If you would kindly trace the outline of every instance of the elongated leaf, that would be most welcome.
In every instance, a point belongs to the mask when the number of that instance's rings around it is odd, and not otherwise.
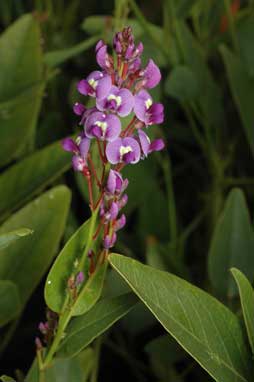
[[[93,340],[104,332],[118,320],[129,312],[134,307],[137,302],[136,296],[131,293],[129,293],[113,298],[105,299],[97,303],[90,311],[83,315],[73,319],[67,328],[66,335],[59,349],[58,356],[63,357],[71,357],[75,355],[90,344]]]
[[[12,280],[17,284],[21,298],[22,303],[25,303],[49,266],[57,250],[64,229],[70,201],[70,191],[64,186],[58,186],[45,193],[12,216],[0,227],[0,234],[2,234],[19,228],[23,224],[33,230],[34,234],[16,242],[10,247],[5,249],[0,252],[0,279],[7,279]]]
[[[14,231],[4,234],[0,235],[0,250],[5,248],[13,242],[21,238],[31,234],[33,233],[33,231],[27,228],[21,228]]]
[[[97,265],[95,272],[90,276],[87,282],[84,287],[81,291],[77,299],[73,308],[73,315],[81,315],[90,310],[96,303],[99,299],[101,295],[107,270],[108,262],[104,260],[104,263]]]
[[[0,280],[0,326],[4,325],[14,318],[20,311],[21,306],[20,301],[19,295],[17,287],[13,282],[6,280]]]
[[[43,88],[42,77],[42,55],[40,41],[39,25],[35,18],[31,15],[24,15],[14,23],[4,32],[0,38],[0,138],[0,165],[6,164],[16,157],[20,151],[25,146],[27,139],[33,135],[42,97]]]
[[[76,45],[69,48],[59,50],[50,52],[47,52],[44,57],[44,60],[46,64],[50,67],[54,67],[63,63],[69,59],[79,54],[84,52],[93,46],[100,38],[100,36],[94,36]]]
[[[232,297],[236,295],[237,289],[229,271],[231,267],[236,267],[245,273],[251,280],[254,276],[254,236],[250,220],[248,209],[245,200],[243,192],[238,189],[233,189],[228,196],[224,209],[218,221],[213,235],[209,253],[208,266],[209,276],[214,288],[220,295]]]
[[[234,54],[225,46],[221,46],[220,49],[226,70],[229,83],[231,90],[232,95],[240,116],[245,132],[249,144],[253,155],[254,155],[254,131],[253,127],[254,121],[254,114],[253,103],[252,101],[254,97],[254,78],[249,75],[244,65],[238,57]]]
[[[53,265],[48,275],[46,283],[44,292],[47,305],[54,311],[59,313],[61,310],[65,300],[66,294],[66,289],[68,278],[70,277],[71,273],[75,271],[75,264],[80,258],[84,251],[89,232],[89,229],[91,220],[89,219],[75,232],[66,244],[58,256]]]
[[[88,382],[90,374],[93,369],[95,362],[95,358],[94,351],[90,348],[86,348],[83,352],[79,354],[75,357],[71,359],[54,359],[50,367],[45,370],[44,378],[45,382]],[[36,358],[25,380],[27,382],[40,382],[41,380],[39,373],[38,366]]]
[[[254,291],[249,281],[242,272],[235,268],[232,268],[231,271],[237,284],[239,291],[241,302],[243,314],[248,335],[249,341],[253,353],[254,355],[254,323],[253,319],[254,315]]]
[[[251,381],[251,360],[245,345],[241,326],[236,316],[222,304],[207,293],[174,275],[151,268],[136,261],[117,254],[109,255],[109,261],[116,271],[120,274],[166,329],[192,357],[196,359],[205,370],[218,382],[244,382]]]
[[[0,176],[0,215],[4,216],[17,208],[34,195],[56,179],[61,174],[68,169],[71,165],[70,155],[62,149],[59,141],[36,152],[27,158],[14,165]]]

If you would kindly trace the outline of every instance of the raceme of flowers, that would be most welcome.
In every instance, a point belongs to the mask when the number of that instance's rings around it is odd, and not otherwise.
[[[65,150],[73,153],[72,163],[74,170],[82,173],[86,179],[88,184],[91,211],[99,210],[100,221],[94,239],[103,230],[103,248],[107,251],[115,244],[117,237],[117,231],[124,227],[126,220],[125,215],[120,213],[121,209],[126,205],[128,197],[125,193],[129,181],[121,176],[121,171],[125,165],[137,163],[154,151],[158,151],[164,149],[164,143],[162,139],[150,141],[147,132],[151,125],[163,123],[164,117],[163,104],[155,102],[147,90],[155,87],[161,81],[161,74],[159,69],[151,58],[145,67],[141,68],[141,57],[143,50],[143,43],[134,44],[134,39],[130,26],[115,34],[113,41],[113,56],[108,51],[108,47],[102,40],[98,42],[95,49],[96,59],[100,69],[93,72],[79,82],[77,87],[80,94],[94,99],[94,106],[88,109],[82,103],[74,103],[74,113],[80,117],[80,123],[82,130],[75,141],[69,138],[63,140],[62,145]],[[101,163],[101,169],[96,168],[92,160],[91,149],[92,143],[97,145]],[[122,127],[121,119],[131,115],[134,115],[126,128]],[[98,189],[99,199],[94,203],[93,191],[94,183]]]

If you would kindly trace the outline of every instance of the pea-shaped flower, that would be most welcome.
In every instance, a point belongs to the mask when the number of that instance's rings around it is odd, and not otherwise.
[[[119,136],[121,129],[121,125],[120,121],[117,116],[111,114],[107,114],[100,112],[95,112],[90,115],[86,121],[85,126],[85,132],[87,137],[92,138],[97,138],[101,140],[106,140],[110,142],[114,140]]]
[[[138,143],[135,139],[130,137],[125,137],[127,138],[118,138],[115,140],[109,143],[108,144],[106,148],[106,155],[108,160],[111,164],[124,163],[126,164],[130,163],[134,164],[137,163],[140,159],[141,152],[140,151],[140,147]]]
[[[132,110],[134,103],[134,98],[130,90],[123,88],[119,89],[118,87],[114,86],[112,86],[110,90],[108,96],[103,99],[97,99],[96,101],[96,105],[98,109],[102,111],[109,110],[114,112],[118,114],[119,116],[124,117],[128,115],[129,115]]]
[[[98,98],[99,99],[105,98],[108,94],[111,88],[112,84],[111,77],[107,74],[103,73],[99,71],[94,71],[85,79],[81,80],[78,84],[78,91],[83,95],[87,95]]]
[[[134,111],[137,117],[140,121],[144,122],[146,126],[154,124],[159,124],[163,122],[164,118],[164,108],[162,104],[158,103],[153,103],[152,97],[150,95],[146,90],[141,90],[140,92],[135,95],[134,106]]]

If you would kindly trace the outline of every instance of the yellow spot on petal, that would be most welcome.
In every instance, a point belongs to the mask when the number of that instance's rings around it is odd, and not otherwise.
[[[121,104],[122,100],[123,99],[119,96],[115,96],[114,94],[110,94],[112,95],[109,95],[107,99],[110,101],[111,100],[115,100],[118,108]]]

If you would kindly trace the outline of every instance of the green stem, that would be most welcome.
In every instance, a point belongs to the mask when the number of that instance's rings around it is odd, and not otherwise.
[[[45,369],[52,361],[54,355],[57,351],[57,349],[64,335],[64,332],[69,322],[73,315],[73,311],[75,304],[75,302],[70,308],[69,303],[69,297],[67,294],[65,301],[63,305],[62,315],[60,317],[57,332],[45,359],[42,364],[41,370],[45,370]],[[84,266],[86,260],[87,254],[92,245],[93,238],[95,227],[95,225],[99,209],[99,205],[96,210],[92,212],[92,215],[89,230],[88,236],[86,244],[81,260],[79,264],[79,270],[82,270]],[[86,289],[86,283],[82,289],[81,288],[80,295],[85,287]]]
[[[238,52],[239,50],[238,41],[236,32],[235,27],[233,16],[231,10],[231,5],[229,0],[224,0],[224,5],[227,17],[229,24],[230,33],[231,33],[232,44],[235,50],[235,52]]]

